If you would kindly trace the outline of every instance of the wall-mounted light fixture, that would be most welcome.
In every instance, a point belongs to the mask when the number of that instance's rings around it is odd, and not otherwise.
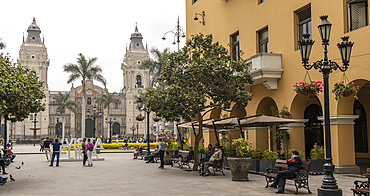
[[[193,19],[197,21],[198,19],[197,15],[201,16],[202,17],[202,21],[198,21],[201,23],[204,25],[205,25],[205,13],[203,10],[202,14],[198,13],[195,13],[195,18]]]

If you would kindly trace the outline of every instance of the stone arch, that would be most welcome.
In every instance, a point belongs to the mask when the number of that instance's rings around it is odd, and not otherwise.
[[[234,107],[233,105],[233,111],[230,113],[230,117],[234,116],[238,118],[241,118],[246,116],[247,114],[246,115],[246,110],[243,108],[239,108],[237,109],[236,108],[239,106],[235,104]],[[235,109],[236,109],[235,111],[234,109]]]
[[[297,93],[293,100],[291,105],[289,109],[292,116],[297,119],[303,119],[304,117],[304,112],[306,108],[307,107],[305,107],[308,100],[309,96],[306,96],[299,93]]]
[[[210,118],[214,119],[215,120],[220,119],[221,115],[221,111],[218,109],[213,109],[210,113]]]
[[[337,104],[337,115],[350,115],[353,113],[353,109],[355,98],[355,97],[351,95],[351,96],[340,99]],[[365,93],[361,96],[361,91],[363,92],[369,90],[370,90],[370,89],[362,89],[366,83],[370,82],[369,81],[364,79],[357,79],[359,80],[354,80],[350,82],[355,82],[355,86],[359,86],[359,95],[358,93],[359,100],[363,105],[364,103],[362,102],[367,102],[366,96]],[[370,87],[370,86],[366,85],[365,87]],[[367,113],[370,112],[370,111],[366,111]],[[365,108],[366,110],[366,105]]]
[[[268,116],[272,116],[276,114],[278,110],[277,111],[277,106],[275,101],[270,97],[264,97],[264,98],[259,101],[261,102],[259,102],[256,110],[256,114],[263,114]]]

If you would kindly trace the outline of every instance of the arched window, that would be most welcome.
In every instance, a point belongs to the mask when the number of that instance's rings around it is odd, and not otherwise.
[[[87,100],[87,105],[91,105],[91,99],[90,96]]]
[[[115,109],[118,109],[118,103],[115,103]]]
[[[142,84],[142,80],[141,75],[137,75],[136,78],[136,87],[139,88],[143,88]]]

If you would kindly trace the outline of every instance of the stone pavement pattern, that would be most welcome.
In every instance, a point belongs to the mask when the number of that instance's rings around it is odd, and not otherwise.
[[[17,180],[14,182],[8,181],[4,186],[0,186],[0,195],[51,195],[132,195],[231,195],[275,195],[276,189],[264,188],[265,184],[264,176],[250,174],[249,182],[241,182],[231,181],[231,174],[229,170],[225,171],[225,176],[216,173],[216,176],[202,177],[196,172],[185,171],[177,167],[165,166],[164,170],[156,169],[160,164],[147,164],[140,160],[132,160],[132,154],[124,153],[101,154],[105,161],[98,161],[94,162],[94,167],[82,167],[82,163],[78,162],[61,162],[59,167],[49,167],[49,162],[46,162],[45,155],[38,154],[28,155],[18,155],[14,163],[8,167],[7,172],[12,175]],[[353,195],[350,190],[353,186],[353,181],[360,178],[349,177],[342,175],[336,175],[339,185],[343,190],[343,195]],[[315,196],[319,187],[324,175],[312,175],[310,178],[310,188]],[[287,195],[293,195],[295,190],[292,182],[287,182],[286,191]],[[300,190],[299,195],[308,195],[306,190]],[[15,169],[16,166],[20,166],[22,161],[25,163],[20,169]]]

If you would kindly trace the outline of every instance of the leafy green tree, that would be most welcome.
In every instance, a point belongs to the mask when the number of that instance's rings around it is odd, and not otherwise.
[[[100,82],[101,82],[105,87],[107,82],[105,78],[101,75],[102,70],[99,65],[94,65],[96,62],[98,58],[94,57],[94,58],[85,59],[87,58],[81,53],[78,53],[79,57],[77,59],[77,64],[75,64],[69,63],[63,66],[64,70],[64,72],[66,72],[70,73],[69,79],[68,79],[67,83],[70,83],[78,79],[83,79],[81,80],[82,84],[82,91],[83,95],[82,104],[82,130],[81,137],[85,137],[85,129],[86,107],[85,103],[86,99],[86,95],[85,90],[86,80],[96,80]]]
[[[5,41],[4,43],[2,40],[2,38],[0,38],[0,50],[7,48],[6,47]]]
[[[150,87],[153,87],[155,79],[161,74],[162,67],[168,57],[170,50],[169,48],[166,48],[162,51],[155,47],[152,47],[150,51],[150,52],[153,57],[153,58],[144,61],[139,67],[142,69],[149,69],[150,77],[151,75],[150,83]]]
[[[108,108],[108,117],[110,114],[110,105],[111,103],[115,103],[120,104],[121,102],[120,100],[115,97],[116,96],[119,94],[115,92],[111,93],[106,89],[105,88],[104,92],[101,97],[97,99],[97,103],[98,103],[102,104],[104,109]],[[112,134],[108,134],[109,136]],[[110,129],[109,131],[111,131]]]
[[[4,115],[5,123],[5,130],[4,139],[7,143],[6,132],[6,121],[10,120],[13,122],[22,121],[29,116],[30,113],[37,113],[45,110],[45,104],[42,104],[42,99],[46,97],[42,89],[43,82],[39,80],[35,73],[24,67],[18,64],[12,63],[9,56],[5,56],[0,52],[0,114]]]
[[[53,106],[57,106],[57,108],[62,116],[62,121],[63,125],[62,129],[62,138],[66,137],[65,136],[65,125],[64,121],[65,117],[64,118],[65,110],[67,107],[70,111],[75,112],[76,106],[77,108],[77,104],[75,101],[69,100],[70,93],[68,92],[64,94],[60,92],[54,98],[53,96],[53,101],[48,105]]]
[[[212,34],[206,35],[200,34],[194,35],[186,42],[186,46],[181,49],[181,51],[171,53],[165,63],[161,74],[156,81],[156,87],[160,87],[165,83],[167,84],[164,89],[156,88],[152,89],[148,89],[148,107],[158,115],[169,121],[178,121],[180,116],[189,121],[195,118],[199,121],[199,132],[195,138],[194,152],[195,162],[193,169],[195,171],[198,163],[198,148],[200,139],[203,137],[203,116],[214,109],[229,111],[235,110],[241,108],[245,108],[252,97],[251,93],[246,91],[245,85],[254,83],[248,69],[246,62],[232,60],[227,51],[223,46],[218,46],[212,43]],[[231,109],[234,104],[239,107]]]

